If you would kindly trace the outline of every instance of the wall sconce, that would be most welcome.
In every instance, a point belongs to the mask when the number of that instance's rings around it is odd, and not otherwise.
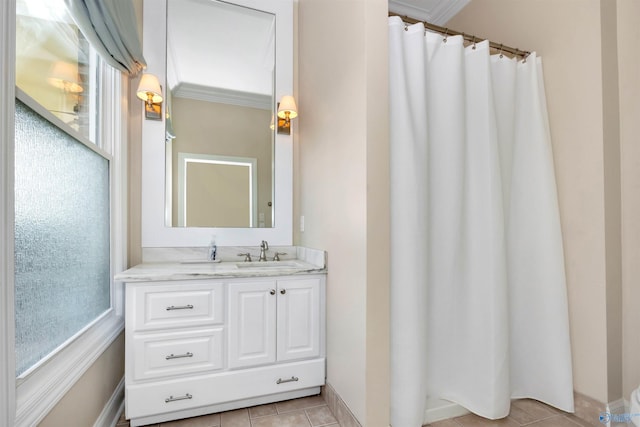
[[[79,93],[83,92],[83,88],[79,83],[78,71],[76,65],[62,61],[58,61],[53,64],[47,80],[51,85],[62,90],[67,93]]]
[[[294,96],[286,95],[281,98],[281,100],[278,105],[278,109],[277,113],[278,117],[278,134],[285,134],[289,135],[291,132],[291,124],[290,120],[298,116],[296,103],[293,97]]]
[[[145,101],[145,119],[161,120],[161,104],[163,100],[162,91],[158,78],[152,74],[146,73],[142,75],[137,91],[137,97],[144,101]]]
[[[47,79],[48,83],[62,91],[62,100],[60,106],[60,110],[49,110],[55,113],[66,114],[73,116],[76,121],[80,110],[80,94],[84,90],[80,83],[77,64],[61,61],[56,61],[51,68]],[[72,107],[73,111],[67,111],[67,95],[75,96],[75,103]]]

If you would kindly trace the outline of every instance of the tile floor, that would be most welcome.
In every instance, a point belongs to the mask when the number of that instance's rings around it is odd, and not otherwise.
[[[321,396],[312,396],[292,400],[198,417],[151,425],[153,427],[341,427]],[[576,405],[576,411],[581,412],[582,418],[561,411],[534,400],[523,399],[512,402],[511,409],[509,416],[500,420],[489,420],[470,414],[429,424],[423,427],[490,427],[494,426],[507,427],[595,427],[604,425],[598,422],[598,413],[590,409],[587,414]],[[116,427],[129,427],[129,422],[122,416]],[[631,424],[616,423],[611,426],[617,427],[626,426]]]
[[[580,418],[573,414],[567,413],[554,408],[534,400],[526,399],[514,400],[511,405],[510,414],[506,418],[498,420],[489,420],[470,414],[450,419],[432,423],[427,425],[427,427],[489,427],[493,426],[510,427],[518,427],[522,426],[533,427],[577,427],[581,426],[585,427],[604,426],[599,422],[598,413],[582,413],[583,418]],[[615,424],[616,427],[625,425],[627,424]],[[585,421],[586,418],[591,421]]]
[[[337,420],[330,411],[324,399],[318,395],[248,408],[174,421],[151,425],[155,427],[326,427],[339,427]],[[115,427],[128,427],[129,423],[122,415]]]

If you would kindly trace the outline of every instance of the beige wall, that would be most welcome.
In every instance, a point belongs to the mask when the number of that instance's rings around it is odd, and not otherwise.
[[[298,244],[328,250],[327,315],[327,379],[361,423],[367,426],[383,426],[389,423],[388,308],[389,276],[388,164],[387,5],[385,0],[354,1],[300,0],[298,7],[298,100],[301,112],[298,119],[296,212],[305,217],[305,231],[297,234]]]
[[[621,235],[620,124],[618,82],[617,24],[616,1],[600,1],[601,17],[602,90],[603,96],[603,154],[604,176],[605,228],[606,297],[607,339],[607,402],[612,402],[622,397],[622,328]]]
[[[631,313],[631,297],[638,297],[637,268],[637,254],[640,242],[636,223],[640,207],[633,196],[637,190],[637,164],[625,152],[635,153],[638,147],[632,136],[637,133],[638,55],[628,49],[637,50],[637,3],[630,1],[621,2],[570,0],[540,0],[533,2],[498,0],[475,0],[447,24],[453,28],[522,49],[536,50],[543,59],[564,241],[573,356],[574,386],[577,391],[604,403],[628,396],[631,386],[640,382],[637,364],[639,347],[637,337],[632,339],[631,329],[640,324],[636,313]],[[624,339],[620,331],[625,322]],[[630,97],[627,85],[634,91]]]
[[[623,396],[628,399],[632,390],[640,385],[640,337],[638,331],[640,324],[640,311],[637,306],[640,299],[640,211],[640,131],[640,51],[638,44],[640,40],[640,26],[637,21],[640,16],[640,3],[636,0],[617,0],[618,34],[619,90],[620,112],[621,169],[622,218],[622,344],[622,366]]]
[[[124,376],[124,332],[120,335],[105,351],[74,385],[40,423],[38,427],[86,427],[94,424]]]
[[[136,96],[135,91],[139,83],[140,76],[131,80],[128,101],[130,107],[129,111],[130,125],[128,129],[128,140],[127,153],[128,161],[127,168],[128,190],[128,222],[127,226],[128,244],[127,248],[128,262],[129,268],[142,262],[141,229],[141,202],[142,136],[143,104]],[[139,24],[139,36],[142,41],[142,30],[143,0],[135,0],[134,4]]]

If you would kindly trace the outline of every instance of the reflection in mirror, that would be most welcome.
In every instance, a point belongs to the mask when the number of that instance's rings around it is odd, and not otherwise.
[[[254,226],[257,220],[257,159],[249,158],[183,153],[179,153],[178,176],[178,226],[206,226],[212,222],[222,227],[233,227]],[[225,209],[210,209],[210,200],[225,200]]]
[[[273,14],[215,0],[167,0],[167,41],[166,160],[165,221],[168,227],[274,227],[274,144],[273,113],[274,109],[275,19]]]

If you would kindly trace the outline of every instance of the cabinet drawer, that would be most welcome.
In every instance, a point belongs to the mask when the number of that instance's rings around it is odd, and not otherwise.
[[[130,290],[133,294],[131,300],[134,304],[133,311],[133,330],[140,331],[147,330],[184,327],[203,326],[224,323],[224,284],[207,282],[195,284],[191,282],[173,282],[167,285],[140,286]]]
[[[206,376],[158,382],[141,385],[127,385],[125,397],[126,401],[126,418],[135,418],[156,415],[204,406],[211,404],[210,391],[210,385]]]
[[[133,341],[133,380],[137,381],[147,379],[199,372],[223,369],[224,329],[220,327],[195,331],[190,331],[148,335],[134,336]]]
[[[126,385],[127,418],[135,418],[222,403],[319,386],[324,385],[325,371],[324,372],[325,360],[325,358],[235,371],[228,371],[215,374],[189,378],[163,381],[140,385]]]

